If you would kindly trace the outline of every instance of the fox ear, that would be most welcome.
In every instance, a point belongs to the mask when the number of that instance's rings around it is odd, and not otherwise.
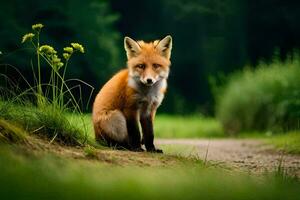
[[[158,43],[155,48],[161,53],[161,55],[168,59],[170,59],[171,55],[172,43],[172,37],[169,35],[167,36],[158,42]]]
[[[132,57],[136,56],[140,53],[141,49],[138,43],[134,40],[129,37],[125,37],[124,40],[124,47],[126,51],[127,57],[128,59]]]

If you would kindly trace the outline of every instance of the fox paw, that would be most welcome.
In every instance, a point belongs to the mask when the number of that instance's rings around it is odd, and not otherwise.
[[[148,152],[155,153],[162,153],[164,152],[160,149],[154,149],[156,148],[148,150],[147,149]]]
[[[133,148],[132,151],[138,152],[142,152],[146,151],[142,148],[140,147],[138,148]]]

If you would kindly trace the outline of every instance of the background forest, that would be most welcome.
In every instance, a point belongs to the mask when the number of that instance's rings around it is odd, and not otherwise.
[[[29,81],[33,79],[32,74],[31,61],[35,59],[30,48],[21,44],[20,40],[33,23],[45,23],[46,28],[42,36],[43,41],[61,49],[68,43],[75,41],[82,43],[86,49],[86,55],[75,57],[72,61],[72,66],[68,71],[67,78],[79,78],[95,87],[94,95],[108,78],[126,65],[126,59],[123,44],[123,37],[127,36],[148,41],[161,38],[168,34],[173,36],[174,44],[172,55],[172,70],[169,80],[169,90],[167,96],[159,112],[182,114],[200,112],[204,114],[214,114],[214,89],[227,81],[227,75],[247,65],[254,69],[260,61],[271,62],[275,52],[279,60],[285,60],[296,49],[300,47],[300,41],[298,37],[300,33],[300,27],[298,22],[300,2],[291,0],[284,1],[274,0],[226,0],[222,1],[216,0],[146,0],[142,1],[136,0],[125,1],[119,0],[106,1],[102,0],[86,0],[84,4],[79,0],[47,0],[41,1],[29,0],[25,1],[17,0],[5,1],[1,0],[0,25],[0,52],[0,63],[16,66]],[[2,66],[0,70],[18,79],[18,74],[8,67]],[[91,91],[87,88],[82,91],[84,95],[82,99],[87,99]],[[91,105],[88,105],[87,111],[91,111]],[[46,67],[43,72],[47,73]]]

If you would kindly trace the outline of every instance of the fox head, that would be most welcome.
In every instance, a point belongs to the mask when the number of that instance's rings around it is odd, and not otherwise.
[[[143,41],[136,41],[128,37],[124,37],[124,47],[126,51],[127,57],[127,64],[129,71],[129,76],[135,80],[140,82],[145,85],[150,86],[154,85],[157,81],[168,78],[169,72],[169,68],[171,63],[170,60],[172,45],[172,37],[169,35],[161,40],[157,40],[153,42],[147,43]]]

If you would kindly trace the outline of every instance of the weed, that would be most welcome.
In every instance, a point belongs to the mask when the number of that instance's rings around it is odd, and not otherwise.
[[[41,31],[44,26],[43,24],[35,24],[31,26],[34,33],[28,33],[24,35],[22,39],[22,43],[29,42],[31,43],[35,51],[37,58],[37,75],[33,74],[36,78],[37,76],[36,85],[34,88],[36,88],[37,104],[39,108],[47,104],[48,99],[48,92],[43,92],[41,79],[42,81],[41,66],[41,57],[51,68],[51,74],[49,82],[47,85],[50,86],[50,90],[52,91],[52,106],[57,106],[60,108],[65,108],[64,97],[66,92],[70,95],[77,110],[79,107],[72,93],[66,83],[65,76],[67,67],[70,59],[72,55],[76,52],[84,53],[84,48],[81,44],[77,43],[71,43],[71,45],[63,49],[64,51],[63,56],[65,60],[65,63],[63,63],[57,52],[53,47],[47,44],[41,45],[40,40],[40,35]],[[64,68],[62,75],[60,72],[61,68]],[[64,92],[64,86],[68,90]]]
[[[71,123],[66,113],[75,113],[80,118],[82,115],[81,108],[78,101],[74,97],[72,90],[66,83],[65,76],[69,61],[73,54],[77,52],[84,53],[84,47],[78,43],[73,43],[63,49],[64,62],[59,58],[58,53],[53,47],[47,44],[42,44],[40,40],[40,34],[45,25],[41,24],[34,24],[32,27],[32,33],[25,34],[22,39],[22,43],[27,42],[31,44],[34,50],[37,60],[36,66],[37,73],[32,64],[35,79],[33,86],[28,82],[24,76],[20,73],[21,78],[23,78],[29,88],[19,93],[17,84],[12,82],[6,75],[2,75],[12,88],[5,88],[10,91],[2,92],[0,103],[0,118],[4,120],[8,123],[19,124],[24,129],[24,133],[27,131],[48,138],[50,143],[54,141],[69,145],[82,145],[89,142],[86,124],[83,122],[81,127]],[[41,71],[42,59],[51,69],[50,77],[48,77]],[[14,129],[8,132],[6,131],[6,139],[8,133],[12,135],[19,135],[20,130]],[[93,88],[84,82],[76,79],[79,82]],[[49,80],[49,83],[43,83],[42,80]],[[64,97],[66,96],[70,98],[67,101]],[[32,100],[32,95],[36,100]],[[11,133],[15,130],[17,133]],[[12,66],[17,72],[19,71]]]

